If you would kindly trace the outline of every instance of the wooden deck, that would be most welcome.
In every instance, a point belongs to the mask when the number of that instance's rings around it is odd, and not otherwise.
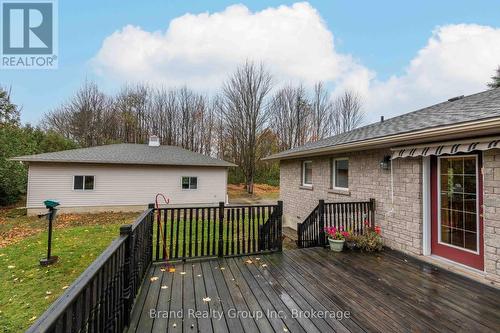
[[[323,248],[310,248],[260,256],[240,257],[181,263],[175,264],[176,272],[164,271],[161,265],[155,265],[143,286],[135,306],[129,332],[339,332],[500,332],[500,291],[389,250],[374,255],[350,252],[335,254]],[[200,311],[197,315],[189,311]]]

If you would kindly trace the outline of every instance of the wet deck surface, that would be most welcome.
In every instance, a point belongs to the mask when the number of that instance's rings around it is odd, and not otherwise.
[[[228,258],[175,264],[175,272],[169,272],[160,265],[153,266],[135,305],[129,332],[328,332],[500,332],[500,291],[395,252],[387,250],[378,254],[367,254],[354,252],[334,253],[321,248],[291,250],[269,255]]]

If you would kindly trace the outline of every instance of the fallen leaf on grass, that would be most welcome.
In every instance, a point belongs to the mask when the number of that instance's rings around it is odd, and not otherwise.
[[[38,317],[34,316],[30,318],[29,321],[33,321]]]
[[[50,291],[46,291],[46,295],[50,295],[53,293]]]
[[[16,267],[14,265],[10,265],[6,267],[9,269],[12,269]]]
[[[69,286],[67,285],[65,286],[63,286],[62,289],[63,290],[67,289]]]

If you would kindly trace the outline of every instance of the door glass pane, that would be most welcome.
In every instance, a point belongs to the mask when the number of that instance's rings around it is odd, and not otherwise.
[[[477,250],[477,189],[477,177],[476,157],[440,157],[440,175],[439,179],[440,183],[440,229],[441,231],[440,242],[475,251]]]
[[[465,248],[466,248],[473,251],[477,251],[477,233],[473,232],[465,232]]]

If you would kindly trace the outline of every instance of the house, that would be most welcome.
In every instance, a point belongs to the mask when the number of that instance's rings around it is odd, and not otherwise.
[[[265,159],[280,161],[280,195],[284,205],[285,224],[292,227],[298,222],[302,222],[321,199],[328,201],[349,201],[374,198],[376,203],[375,222],[381,226],[383,238],[387,246],[415,256],[428,256],[427,259],[441,261],[482,276],[493,281],[500,281],[500,89],[493,89],[472,95],[453,98],[445,102],[366,126],[338,135],[275,154]]]
[[[16,157],[12,160],[23,161],[29,165],[27,196],[27,208],[30,215],[44,210],[43,201],[50,198],[60,201],[62,211],[82,212],[109,211],[132,211],[143,210],[149,203],[153,203],[157,193],[162,193],[170,199],[170,204],[214,204],[226,200],[227,176],[228,167],[236,166],[231,163],[177,147],[159,145],[158,137],[151,137],[148,144],[116,144],[26,156]]]

